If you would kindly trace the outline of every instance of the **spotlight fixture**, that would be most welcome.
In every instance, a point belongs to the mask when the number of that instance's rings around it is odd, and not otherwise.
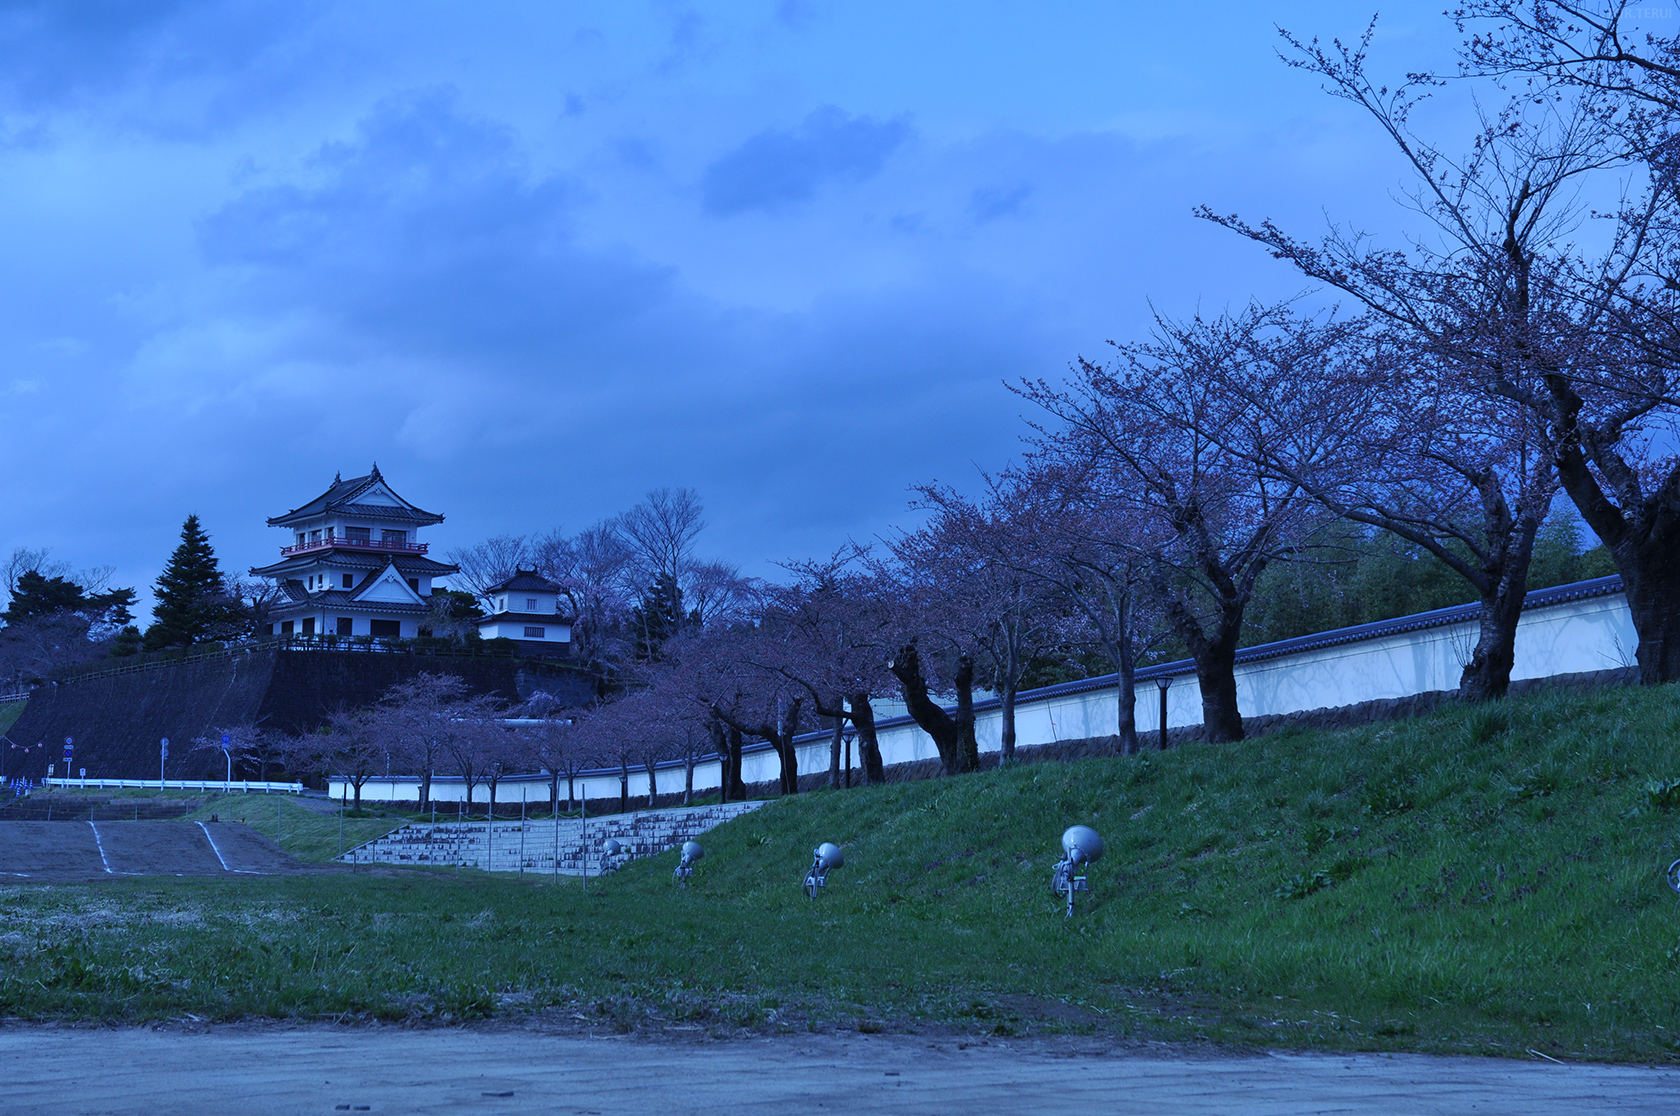
[[[826,887],[826,878],[829,871],[843,866],[844,862],[842,851],[839,846],[830,842],[824,842],[813,851],[813,862],[803,882],[803,888],[808,897],[814,899],[820,888]]]
[[[623,845],[617,839],[609,838],[602,843],[600,855],[600,871],[602,875],[608,871],[616,869],[618,856],[623,850]]]
[[[1051,885],[1052,893],[1066,898],[1066,917],[1071,918],[1074,910],[1076,892],[1090,891],[1085,872],[1086,866],[1100,859],[1104,850],[1103,839],[1092,829],[1083,825],[1074,825],[1064,831],[1061,841],[1065,857],[1055,865]]]
[[[689,840],[684,842],[681,848],[681,859],[673,874],[673,880],[680,887],[685,887],[688,880],[693,874],[695,863],[703,857],[704,853],[702,846],[693,840]]]

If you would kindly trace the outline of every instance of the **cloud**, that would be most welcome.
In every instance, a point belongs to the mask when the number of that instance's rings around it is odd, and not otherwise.
[[[1020,184],[1010,187],[988,187],[975,190],[971,196],[968,208],[969,214],[978,225],[1004,217],[1015,216],[1020,213],[1023,205],[1033,192],[1030,185]]]
[[[310,181],[277,183],[249,190],[199,224],[200,245],[207,260],[228,272],[249,312],[269,314],[300,307],[386,353],[438,358],[471,358],[479,371],[590,352],[629,320],[664,300],[670,279],[664,270],[611,251],[586,251],[576,246],[573,229],[578,189],[563,178],[532,174],[510,129],[462,110],[452,91],[433,89],[391,98],[379,105],[350,141],[325,145],[313,158]]]
[[[315,0],[260,0],[190,3],[179,0],[94,0],[77,4],[41,0],[0,1],[0,114],[36,116],[59,123],[53,114],[68,110],[90,113],[123,126],[163,135],[199,135],[290,99],[300,84],[334,67],[346,48],[315,36],[324,7]],[[9,129],[30,134],[13,121]]]
[[[882,121],[869,117],[851,117],[831,105],[812,112],[795,131],[768,130],[755,135],[707,168],[702,183],[703,206],[713,216],[728,216],[754,210],[777,212],[809,201],[828,183],[857,183],[871,178],[914,133],[904,118]]]

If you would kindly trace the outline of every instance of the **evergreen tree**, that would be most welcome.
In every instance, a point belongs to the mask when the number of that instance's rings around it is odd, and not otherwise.
[[[145,633],[146,650],[190,646],[226,634],[230,621],[237,622],[236,610],[228,599],[221,573],[207,534],[203,531],[198,516],[188,515],[183,525],[181,540],[155,585],[156,604],[153,613],[156,621]]]
[[[665,642],[683,628],[686,620],[682,590],[676,579],[667,574],[661,574],[646,591],[638,605],[632,610],[632,622],[635,634],[635,654],[639,660],[659,660]]]
[[[64,613],[76,613],[95,623],[126,624],[133,618],[128,607],[134,603],[134,589],[117,589],[99,593],[89,593],[81,584],[62,576],[47,577],[38,570],[27,570],[19,577],[9,605],[0,618],[11,625],[31,618],[52,616]]]

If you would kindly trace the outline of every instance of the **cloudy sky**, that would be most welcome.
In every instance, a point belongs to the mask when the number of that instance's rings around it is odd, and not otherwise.
[[[154,3],[0,4],[0,485],[0,547],[45,546],[77,567],[114,564],[117,584],[150,584],[190,511],[202,515],[227,569],[272,560],[283,537],[263,522],[376,461],[402,494],[449,517],[429,534],[435,552],[500,533],[582,527],[663,484],[697,487],[710,513],[703,549],[755,572],[905,523],[908,485],[935,479],[965,486],[1018,451],[1025,410],[1005,382],[1061,374],[1072,357],[1145,332],[1152,307],[1174,316],[1298,292],[1300,280],[1252,246],[1191,216],[1195,203],[1315,232],[1329,216],[1392,232],[1400,170],[1367,123],[1276,58],[1278,24],[1304,36],[1357,36],[1370,12],[1345,1],[1208,0],[1198,4],[776,1],[729,3]],[[1456,35],[1436,0],[1384,4],[1372,68],[1383,75],[1450,63]]]

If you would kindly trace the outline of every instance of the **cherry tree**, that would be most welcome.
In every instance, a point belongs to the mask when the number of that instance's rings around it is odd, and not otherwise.
[[[1158,317],[1156,336],[1148,343],[1119,346],[1119,360],[1111,366],[1080,358],[1071,384],[1028,383],[1022,391],[1063,424],[1040,433],[1039,451],[1045,458],[1078,463],[1086,486],[1102,501],[1149,525],[1135,540],[1147,561],[1146,579],[1173,631],[1191,652],[1201,692],[1204,733],[1213,741],[1241,740],[1244,733],[1236,692],[1235,659],[1246,609],[1259,576],[1272,562],[1297,550],[1315,527],[1317,507],[1296,483],[1254,463],[1253,442],[1276,434],[1264,421],[1239,427],[1228,397],[1214,385],[1233,367],[1268,367],[1278,376],[1321,359],[1321,337],[1281,307],[1250,307],[1236,314],[1179,323]]]

